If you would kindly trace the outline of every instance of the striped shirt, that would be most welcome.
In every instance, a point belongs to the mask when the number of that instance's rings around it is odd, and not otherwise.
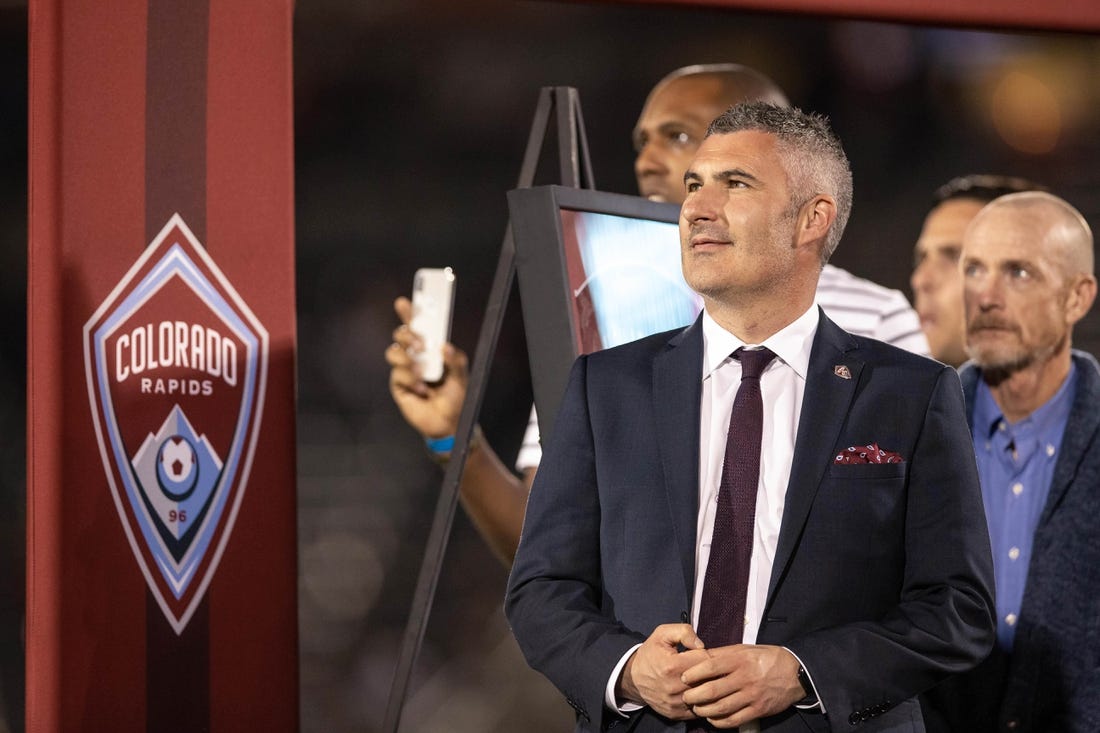
[[[852,334],[874,338],[920,355],[931,355],[928,343],[920,327],[919,318],[903,293],[856,276],[845,270],[826,264],[820,275],[815,301],[836,324]],[[533,406],[528,424],[516,462],[516,469],[521,472],[538,466],[542,456],[536,414]]]
[[[837,325],[852,334],[874,338],[914,353],[930,356],[928,343],[920,327],[919,317],[903,293],[856,276],[848,271],[826,264],[821,273],[816,294],[816,302]]]

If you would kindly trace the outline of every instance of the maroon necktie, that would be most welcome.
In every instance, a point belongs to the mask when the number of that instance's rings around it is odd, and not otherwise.
[[[734,402],[728,432],[709,558],[705,576],[697,633],[708,649],[742,642],[750,563],[752,553],[756,497],[758,490],[763,411],[759,377],[776,355],[767,349],[749,350],[738,348],[732,356],[742,363],[742,378]],[[696,719],[687,722],[687,733],[698,733],[715,730],[706,720]]]
[[[760,375],[776,355],[767,349],[748,350],[740,348],[733,354],[742,364],[742,378],[733,405],[718,496],[710,553],[705,576],[699,616],[698,634],[708,648],[742,643],[750,562],[752,554],[756,500],[759,481],[763,410],[760,388]]]

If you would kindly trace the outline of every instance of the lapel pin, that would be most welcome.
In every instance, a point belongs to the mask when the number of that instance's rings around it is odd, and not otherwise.
[[[851,379],[851,375],[850,371],[846,365],[834,365],[834,374],[839,377],[845,379]]]

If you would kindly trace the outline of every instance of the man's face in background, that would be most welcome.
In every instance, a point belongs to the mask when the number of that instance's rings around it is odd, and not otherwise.
[[[728,94],[721,79],[710,74],[694,74],[674,79],[658,88],[652,95],[643,109],[633,132],[633,139],[636,152],[635,171],[640,195],[655,201],[682,203],[685,197],[684,174],[702,141],[709,123],[729,107]]]
[[[914,269],[910,280],[914,297],[914,304],[934,358],[956,367],[967,359],[963,302],[962,276],[959,263],[964,231],[985,203],[977,198],[959,198],[948,200],[936,206],[927,216],[914,250]]]
[[[984,369],[1010,374],[1033,364],[1041,364],[1068,347],[1073,319],[1066,314],[1074,279],[1069,274],[1063,249],[1049,238],[1053,217],[1040,218],[1032,211],[1022,211],[1003,206],[986,212],[967,230],[962,256],[962,276],[965,308],[967,345],[970,356]]]

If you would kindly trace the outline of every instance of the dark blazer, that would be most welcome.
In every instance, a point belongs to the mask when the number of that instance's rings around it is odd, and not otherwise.
[[[812,675],[828,714],[790,710],[762,722],[767,731],[924,731],[916,695],[951,673],[965,670],[984,657],[993,644],[992,566],[974,458],[955,371],[879,342],[847,334],[822,315],[813,346],[777,552],[758,643],[786,645],[798,655]],[[644,640],[657,625],[690,620],[698,506],[702,328],[699,320],[692,326],[577,359],[530,498],[522,538],[509,582],[505,611],[529,664],[549,677],[577,711],[577,731],[599,731],[626,726],[640,732],[683,730],[647,708],[625,720],[602,704],[611,670],[631,646]],[[833,465],[839,449],[874,442],[905,457],[903,464]]]
[[[1100,521],[1096,518],[1100,505],[1100,367],[1091,355],[1075,351],[1072,358],[1078,375],[1076,393],[1057,458],[1050,491],[1038,524],[1011,656],[995,650],[981,666],[944,684],[930,694],[933,710],[928,717],[944,716],[931,727],[955,733],[1095,733],[1100,730]],[[966,399],[968,417],[972,415],[980,368],[966,364],[960,373]]]

